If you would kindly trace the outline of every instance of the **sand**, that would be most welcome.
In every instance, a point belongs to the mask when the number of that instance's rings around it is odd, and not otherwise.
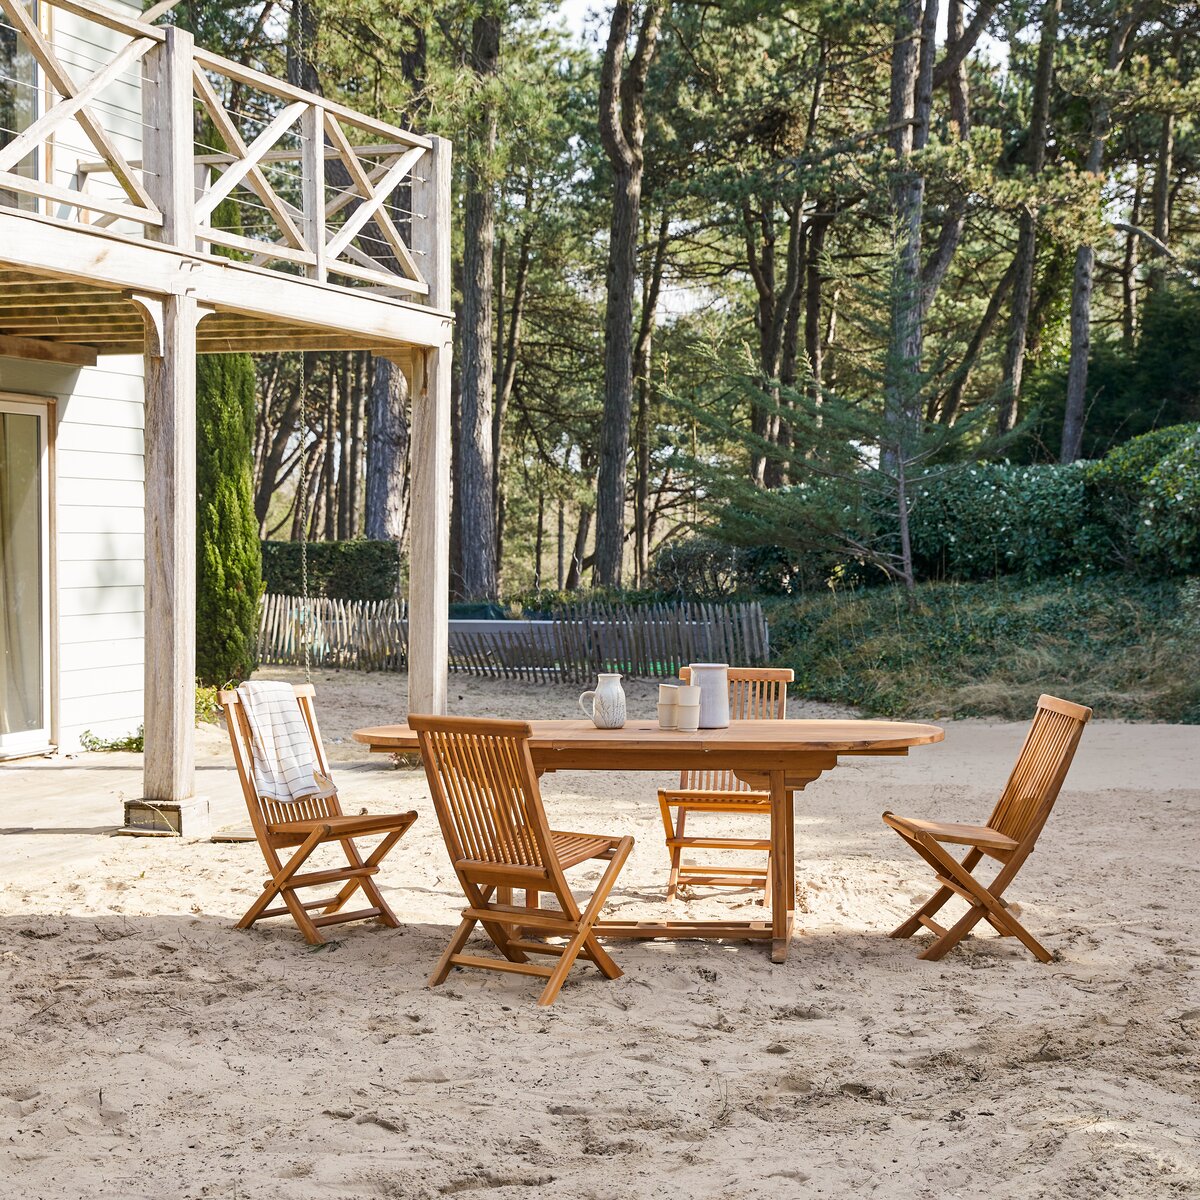
[[[878,819],[883,808],[962,821],[985,818],[1024,733],[1016,724],[949,723],[945,744],[838,767],[798,797],[799,931],[783,966],[749,943],[615,944],[625,977],[609,984],[586,964],[574,972],[553,1009],[536,1010],[534,981],[459,971],[438,991],[423,986],[462,906],[419,773],[396,769],[347,740],[352,727],[401,717],[404,683],[393,676],[319,675],[316,680],[325,733],[348,811],[416,808],[422,817],[388,862],[381,884],[406,926],[344,925],[328,948],[309,950],[289,922],[240,933],[231,928],[265,877],[256,845],[110,837],[122,793],[137,794],[136,755],[103,755],[0,767],[5,832],[0,880],[0,1013],[6,1050],[0,1062],[0,1197],[308,1198],[565,1197],[1156,1197],[1200,1195],[1200,936],[1197,925],[1200,734],[1193,728],[1094,722],[1039,848],[1009,893],[1056,960],[1041,966],[1012,940],[981,932],[938,965],[917,961],[918,944],[885,936],[927,890],[926,870]],[[610,909],[632,919],[662,915],[665,868],[652,775],[560,775],[544,782],[552,822],[638,838]],[[569,716],[577,688],[453,679],[454,709],[479,714]],[[231,823],[241,805],[221,730],[201,735],[200,784]],[[755,895],[717,891],[674,907],[700,916],[754,912]],[[632,685],[631,711],[649,715],[653,689]]]

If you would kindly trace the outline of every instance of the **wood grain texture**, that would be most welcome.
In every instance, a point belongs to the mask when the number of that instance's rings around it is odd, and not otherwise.
[[[935,933],[935,940],[918,955],[923,959],[939,961],[981,920],[987,920],[1001,936],[1016,936],[1040,962],[1050,962],[1052,956],[1016,918],[1014,908],[1002,897],[1035,845],[1057,799],[1092,709],[1043,694],[1014,769],[986,825],[936,822],[884,812],[883,819],[934,871],[939,889],[890,935],[905,939],[924,927]],[[932,919],[951,897],[958,896],[969,904],[967,913],[947,930]],[[985,855],[1002,865],[989,884],[981,883],[972,873]],[[944,847],[950,844],[971,847],[959,862]]]
[[[144,791],[148,800],[180,801],[194,794],[196,519],[195,346],[197,319],[196,302],[189,296],[169,296],[161,301],[156,333],[147,343],[161,339],[161,346],[148,345],[146,360],[145,460],[145,528],[146,550],[145,603],[145,724]]]
[[[313,795],[288,803],[259,796],[253,777],[252,737],[245,711],[236,690],[222,690],[217,696],[225,714],[235,766],[256,839],[271,875],[260,895],[239,921],[237,928],[248,928],[261,919],[290,914],[310,946],[325,942],[319,930],[330,925],[371,918],[390,928],[400,926],[397,918],[380,893],[373,877],[379,873],[381,862],[417,819],[415,811],[393,814],[344,814],[336,788],[327,795]],[[294,688],[319,773],[332,783],[329,765],[323,749],[315,707],[315,689],[307,683]],[[317,847],[337,842],[346,858],[346,865],[304,873],[300,869]],[[337,882],[343,885],[334,895],[304,902],[298,894],[302,888],[323,887]],[[364,859],[354,838],[378,836],[382,838]],[[361,890],[370,907],[347,911],[345,906]],[[279,850],[298,848],[285,863]]]

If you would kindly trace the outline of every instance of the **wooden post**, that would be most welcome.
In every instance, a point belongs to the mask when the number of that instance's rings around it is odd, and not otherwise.
[[[415,352],[411,393],[413,400],[412,443],[412,495],[409,570],[409,713],[440,714],[446,712],[448,640],[450,501],[450,401],[451,323],[447,318],[444,343],[438,348]],[[450,168],[451,143],[434,137],[434,145],[414,170],[412,243],[429,289],[429,306],[446,313],[451,311],[450,234],[451,199]]]
[[[199,316],[197,303],[191,294],[133,295],[145,318],[145,472],[144,798],[126,802],[126,829],[205,836],[209,833],[208,802],[194,798],[195,770],[196,506],[196,335]],[[188,253],[195,250],[192,138],[192,37],[183,30],[169,28],[164,43],[148,55],[148,85],[145,90],[146,127],[144,151],[150,191],[164,218],[158,237]]]
[[[194,798],[195,766],[194,737],[196,602],[196,353],[197,305],[190,296],[135,297],[146,315],[145,446],[145,736],[143,800],[126,802],[126,828],[133,830],[169,831],[200,837],[208,834],[208,802]]]
[[[302,202],[304,221],[304,234],[308,249],[315,257],[315,262],[305,270],[308,277],[324,282],[327,276],[326,260],[324,110],[319,105],[310,105],[301,117],[302,149]]]
[[[195,205],[195,166],[193,160],[193,112],[192,69],[194,42],[191,34],[176,27],[167,27],[165,41],[146,55],[146,85],[143,90],[143,107],[145,111],[144,152],[147,188],[163,216],[163,226],[149,231],[155,238],[189,252],[196,250],[194,213]]]

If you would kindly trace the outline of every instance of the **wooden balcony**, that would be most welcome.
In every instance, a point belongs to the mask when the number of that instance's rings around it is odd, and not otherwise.
[[[45,356],[77,359],[141,349],[144,314],[133,294],[185,292],[199,304],[198,351],[439,346],[448,328],[449,145],[353,111],[196,47],[185,31],[156,27],[86,0],[42,0],[40,25],[20,0],[0,0],[0,17],[39,69],[41,110],[36,120],[0,149],[0,337],[46,342]],[[54,21],[63,17],[90,31],[86,69],[54,40]]]
[[[190,35],[87,0],[40,0],[36,22],[23,0],[0,0],[0,21],[30,67],[30,120],[0,148],[0,355],[88,366],[101,354],[138,353],[145,355],[146,651],[146,798],[183,804],[194,792],[192,693],[195,669],[195,354],[205,352],[368,348],[401,364],[412,396],[412,562],[409,608],[413,637],[409,702],[411,711],[444,712],[448,575],[451,295],[450,270],[450,143],[390,125],[198,48]]]

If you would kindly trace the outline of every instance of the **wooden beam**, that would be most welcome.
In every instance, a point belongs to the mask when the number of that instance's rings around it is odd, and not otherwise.
[[[98,352],[92,347],[39,340],[0,333],[0,357],[18,358],[76,366],[95,366]]]
[[[412,495],[409,602],[409,713],[443,714],[447,708],[451,423],[450,402],[451,343],[448,331],[440,344],[413,358]],[[414,222],[414,249],[423,256],[424,275],[430,289],[430,301],[437,308],[451,305],[450,236],[451,144],[435,137],[422,176],[413,177],[413,210],[427,215],[425,220]]]
[[[194,794],[196,471],[195,407],[197,307],[192,297],[140,298],[142,306],[159,306],[147,328],[145,438],[145,722],[144,797],[150,801],[183,801]]]
[[[214,257],[185,253],[168,246],[85,226],[71,225],[41,215],[0,210],[0,264],[41,276],[111,288],[140,290],[163,295],[190,292],[198,301],[223,312],[235,312],[270,321],[361,336],[384,346],[441,346],[449,339],[452,319],[448,292],[428,306],[303,278]]]

